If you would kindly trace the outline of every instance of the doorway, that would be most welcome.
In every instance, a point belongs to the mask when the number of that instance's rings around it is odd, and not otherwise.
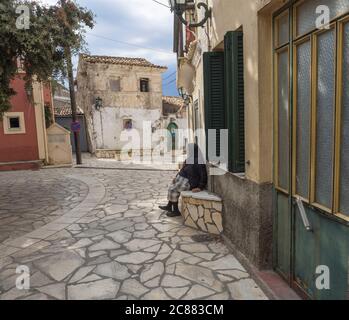
[[[274,267],[291,285],[307,298],[316,299],[348,299],[349,203],[347,197],[349,186],[349,105],[348,90],[343,89],[349,87],[349,5],[340,0],[307,0],[293,2],[277,12],[274,17],[274,193],[275,225],[274,232]],[[316,9],[319,4],[329,6],[332,22],[321,30],[315,24],[317,20]]]
[[[168,125],[167,130],[169,131],[171,139],[170,138],[168,150],[172,150],[172,151],[176,150],[176,143],[177,139],[178,127],[176,123],[172,122]]]

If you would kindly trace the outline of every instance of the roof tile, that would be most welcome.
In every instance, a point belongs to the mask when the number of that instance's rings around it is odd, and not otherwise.
[[[62,107],[55,107],[54,109],[54,113],[56,117],[64,117],[71,116],[72,114],[71,110],[71,106],[70,105],[66,105]],[[77,109],[77,114],[79,115],[83,115],[84,113],[79,106]]]
[[[175,105],[179,107],[183,107],[185,105],[184,101],[181,97],[171,96],[164,96],[162,97],[163,103],[165,103]]]
[[[143,58],[118,57],[105,56],[89,55],[83,54],[80,56],[82,60],[88,63],[96,63],[113,64],[122,65],[135,66],[146,67],[162,69],[167,69],[167,67],[158,65],[156,65]]]

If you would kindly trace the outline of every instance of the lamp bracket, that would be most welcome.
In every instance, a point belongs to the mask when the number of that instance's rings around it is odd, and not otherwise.
[[[205,3],[201,2],[197,4],[197,8],[199,9],[203,8],[205,9],[205,13],[204,17],[200,22],[196,23],[190,23],[183,18],[183,14],[187,9],[179,8],[175,9],[175,12],[181,22],[188,27],[194,27],[192,28],[198,27],[202,27],[208,20],[208,19],[212,17],[212,9],[208,7],[209,6]]]

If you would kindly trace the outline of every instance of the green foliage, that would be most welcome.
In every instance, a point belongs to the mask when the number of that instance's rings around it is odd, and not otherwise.
[[[53,6],[46,6],[37,2],[33,2],[26,0],[1,0],[0,9],[0,116],[10,108],[9,100],[15,93],[10,87],[11,80],[15,77],[17,70],[17,58],[20,57],[23,62],[23,68],[26,74],[25,78],[28,88],[34,76],[40,81],[47,82],[53,77],[66,76],[66,63],[64,53],[64,48],[70,48],[73,54],[77,54],[85,49],[85,41],[84,39],[85,27],[93,28],[94,24],[94,18],[93,13],[85,8],[79,7],[74,0],[70,0],[62,1]],[[29,29],[17,29],[16,22],[19,16],[15,9],[20,5],[27,5],[30,9],[30,20]]]
[[[52,110],[50,105],[45,105],[45,109],[44,107],[45,113],[45,122],[46,128],[49,128],[53,123],[54,122],[53,117]]]

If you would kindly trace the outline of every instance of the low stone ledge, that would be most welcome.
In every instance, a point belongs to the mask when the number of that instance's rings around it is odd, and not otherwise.
[[[204,231],[209,233],[218,235],[223,232],[222,219],[222,199],[214,194],[204,191],[198,193],[194,193],[190,191],[186,191],[181,193],[182,201],[182,215],[187,226]]]
[[[95,154],[96,158],[101,159],[114,159],[120,161],[122,161],[121,156],[121,150],[109,149],[96,149]],[[136,157],[151,156],[152,154],[152,150],[148,149],[143,149],[139,150],[133,150],[129,152],[129,156],[138,156]]]

